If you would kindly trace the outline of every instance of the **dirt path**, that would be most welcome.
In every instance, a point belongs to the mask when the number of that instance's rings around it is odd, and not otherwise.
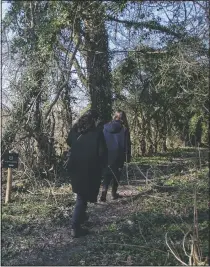
[[[70,236],[72,211],[74,200],[68,185],[63,188],[54,188],[56,195],[50,194],[49,188],[44,189],[48,191],[40,191],[41,195],[25,194],[20,195],[10,206],[3,207],[2,228],[2,266],[46,266],[99,265],[132,265],[132,260],[135,265],[151,266],[162,265],[176,265],[177,263],[173,256],[169,256],[165,241],[165,233],[170,231],[170,236],[177,240],[177,247],[182,240],[184,232],[188,232],[193,222],[193,203],[192,198],[195,185],[199,184],[198,199],[198,204],[200,223],[200,228],[205,229],[208,219],[206,207],[208,191],[207,187],[207,168],[200,169],[199,177],[197,170],[193,173],[187,171],[192,164],[188,161],[180,164],[178,158],[173,164],[130,164],[127,172],[129,179],[123,177],[118,191],[123,197],[112,202],[109,191],[106,204],[100,202],[87,206],[90,217],[89,227],[90,235],[75,240]],[[161,183],[151,189],[150,185],[151,179],[156,179],[156,184],[161,177],[170,180],[169,186],[164,183],[164,191]],[[204,247],[208,248],[207,235],[201,236]]]
[[[95,204],[89,204],[88,211],[90,215],[90,222],[88,223],[90,231],[90,235],[77,239],[73,239],[70,234],[70,219],[69,221],[69,225],[57,227],[47,227],[48,223],[44,226],[37,229],[31,230],[29,243],[26,244],[21,236],[19,239],[19,254],[16,250],[16,254],[8,261],[4,260],[9,265],[44,265],[51,266],[60,265],[64,266],[68,265],[71,261],[72,254],[79,253],[87,249],[90,243],[97,242],[97,234],[106,230],[109,225],[114,223],[120,219],[124,219],[127,215],[131,215],[134,211],[135,205],[131,205],[132,202],[139,193],[135,186],[121,185],[119,188],[119,192],[123,197],[112,202],[110,193],[108,193],[106,204],[99,202]],[[27,235],[25,237],[27,240]]]

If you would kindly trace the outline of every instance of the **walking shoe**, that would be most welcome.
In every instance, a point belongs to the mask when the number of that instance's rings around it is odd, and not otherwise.
[[[106,202],[106,199],[107,191],[102,191],[102,193],[100,199],[101,202]]]
[[[113,194],[112,195],[112,200],[115,200],[119,198],[122,198],[122,196],[117,193]]]
[[[72,228],[71,230],[71,234],[73,238],[79,238],[79,237],[87,235],[89,233],[88,229],[83,228],[79,227],[80,228]]]

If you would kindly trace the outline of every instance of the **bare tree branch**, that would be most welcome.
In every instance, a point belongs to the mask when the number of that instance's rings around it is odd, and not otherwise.
[[[85,76],[82,72],[81,68],[77,59],[75,57],[74,62],[74,66],[77,71],[77,74],[79,77],[84,86],[87,88],[87,80]]]
[[[158,24],[160,23],[154,22],[156,23],[149,21],[151,22],[139,22],[135,21],[123,20],[118,19],[111,16],[107,16],[110,21],[114,21],[120,23],[126,24],[128,26],[133,27],[131,26],[139,27],[143,27],[148,28],[153,30],[162,32],[168,34],[169,34],[178,38],[186,37],[187,36],[180,33],[174,31],[165,26]]]
[[[60,88],[58,91],[56,96],[50,106],[47,112],[46,113],[45,118],[46,120],[49,115],[53,107],[56,103],[59,98],[60,95],[62,91],[68,83],[68,78],[65,83],[64,81],[64,83]],[[76,46],[74,51],[71,57],[69,69],[71,69],[72,65],[73,65],[74,59],[78,50],[80,43],[80,39],[79,39]]]
[[[187,264],[180,259],[175,253],[170,246],[167,239],[167,234],[166,232],[165,238],[166,244],[168,247],[170,251],[174,256],[182,265],[187,266]]]

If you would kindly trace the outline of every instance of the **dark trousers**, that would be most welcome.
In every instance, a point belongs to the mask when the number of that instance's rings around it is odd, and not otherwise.
[[[108,191],[108,188],[111,182],[112,182],[112,195],[116,194],[120,179],[121,174],[121,170],[120,172],[118,165],[115,164],[115,165],[110,166],[106,168],[103,177],[104,175],[104,179],[102,184],[103,186],[103,191]]]
[[[79,228],[84,219],[87,207],[87,200],[83,197],[81,195],[77,194],[76,204],[74,210],[72,220],[72,227],[75,228]]]

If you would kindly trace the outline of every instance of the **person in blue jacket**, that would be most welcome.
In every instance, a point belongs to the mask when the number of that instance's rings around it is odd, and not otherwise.
[[[125,162],[130,162],[131,158],[131,148],[130,133],[128,124],[125,112],[121,110],[117,110],[114,117],[113,121],[110,122],[104,125],[103,133],[105,138],[108,151],[108,166],[104,172],[104,179],[102,185],[103,186],[102,193],[100,199],[103,202],[105,202],[108,188],[112,180],[112,199],[116,199],[121,196],[117,193],[117,190],[121,174],[121,171],[123,167]]]

